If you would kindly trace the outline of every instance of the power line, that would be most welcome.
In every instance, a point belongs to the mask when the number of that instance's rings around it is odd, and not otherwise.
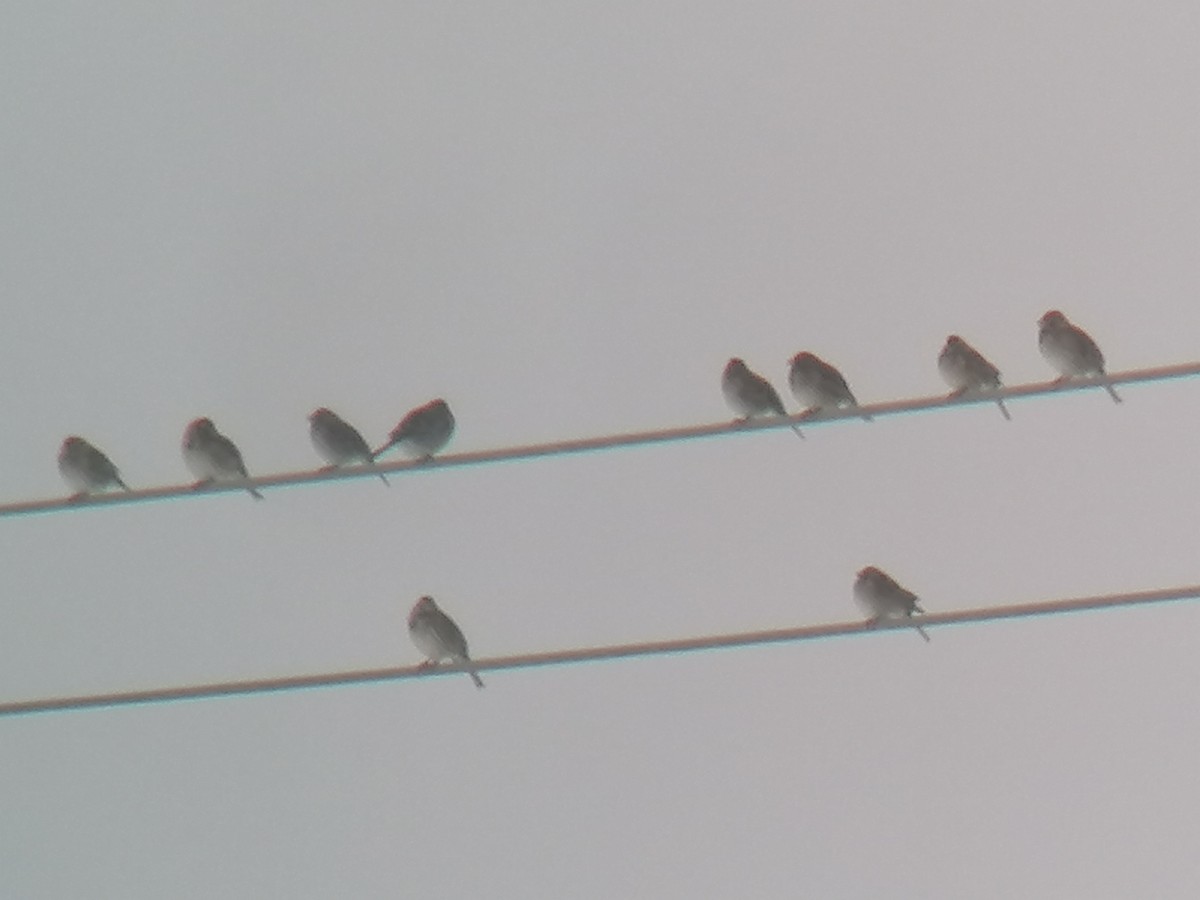
[[[308,470],[255,477],[243,482],[216,483],[197,489],[194,484],[173,485],[89,496],[74,500],[62,497],[0,504],[0,517],[67,511],[246,490],[247,486],[272,488],[358,478],[376,478],[380,472],[397,474],[539,458],[738,434],[789,427],[800,424],[811,427],[860,418],[865,414],[876,418],[962,406],[994,403],[998,399],[1008,400],[1093,389],[1108,383],[1115,385],[1163,381],[1200,375],[1200,361],[1112,374],[1103,379],[1039,382],[1009,387],[998,391],[951,396],[943,394],[864,405],[856,408],[823,410],[818,417],[806,418],[803,414],[742,422],[727,420],[715,423],[600,436],[445,455],[428,460],[380,462],[373,466]]]
[[[258,694],[442,676],[467,672],[464,666],[448,665],[434,667],[415,666],[351,671],[259,679],[0,703],[0,717]],[[554,651],[475,660],[471,665],[479,672],[520,669],[778,643],[863,635],[912,628],[916,619],[892,619],[873,623],[861,621]],[[1125,593],[1111,594],[927,614],[917,617],[923,627],[985,622],[1188,600],[1200,599],[1200,584],[1180,587]]]

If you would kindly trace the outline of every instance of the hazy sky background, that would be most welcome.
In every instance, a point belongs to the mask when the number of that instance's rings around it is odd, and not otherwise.
[[[1017,2],[181,3],[137,3],[8,3],[0,16],[0,257],[6,315],[0,343],[6,383],[0,495],[13,500],[65,493],[53,459],[67,433],[92,439],[137,487],[187,480],[177,443],[188,420],[210,415],[259,474],[317,465],[304,417],[326,404],[379,441],[407,409],[441,395],[454,407],[459,450],[727,419],[719,372],[734,354],[784,387],[787,358],[807,348],[838,364],[863,402],[941,392],[935,358],[948,332],[963,334],[1018,384],[1051,376],[1036,347],[1036,319],[1055,306],[1091,331],[1116,371],[1198,358],[1200,10],[1192,3]],[[0,894],[22,900],[203,898],[718,897],[1118,898],[1195,896],[1198,608],[1188,604],[933,630],[931,645],[908,633],[489,675],[480,693],[466,677],[0,720]],[[812,429],[803,445],[786,431],[532,462],[275,490],[260,504],[236,494],[1,521],[0,696],[3,700],[416,663],[403,620],[418,595],[432,593],[463,626],[478,657],[849,619],[854,572],[876,563],[941,610],[1197,582],[1195,381],[1128,387],[1118,408],[1100,390],[1013,403],[1010,424],[991,405]]]

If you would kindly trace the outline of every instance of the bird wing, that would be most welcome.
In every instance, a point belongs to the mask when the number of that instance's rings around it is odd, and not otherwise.
[[[852,404],[857,405],[853,395],[844,376],[833,366],[826,366],[822,372],[823,390],[831,397],[839,401],[847,401]]]
[[[468,659],[468,646],[464,634],[454,621],[448,615],[440,611],[429,615],[428,624],[442,645],[451,655],[465,659]]]
[[[220,469],[236,473],[244,477],[249,477],[240,452],[234,443],[228,438],[222,435],[218,435],[213,438],[211,445],[211,455],[214,462]]]

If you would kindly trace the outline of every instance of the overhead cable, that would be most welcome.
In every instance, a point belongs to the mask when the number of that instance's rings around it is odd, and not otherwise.
[[[994,403],[998,399],[1007,400],[1096,389],[1106,383],[1115,385],[1156,382],[1200,375],[1200,361],[1110,374],[1106,378],[1028,383],[993,391],[950,396],[944,394],[868,404],[852,408],[823,410],[812,418],[804,414],[668,428],[443,455],[429,459],[378,462],[374,465],[287,472],[198,487],[189,483],[86,496],[76,499],[61,497],[0,504],[0,517],[67,511],[244,491],[249,487],[265,489],[359,478],[377,478],[380,472],[402,474],[581,453],[731,435],[802,425],[816,427],[868,416],[877,418],[963,406]]]
[[[867,635],[911,629],[918,620],[924,628],[984,622],[1200,599],[1200,584],[1172,588],[1054,600],[926,614],[912,619],[888,619],[875,623],[860,621],[554,651],[473,660],[470,666],[479,672],[521,669],[739,647]],[[469,671],[461,665],[399,667],[277,677],[0,703],[0,717],[217,698],[445,676]],[[923,652],[936,652],[938,641],[929,646],[918,642],[913,645]]]

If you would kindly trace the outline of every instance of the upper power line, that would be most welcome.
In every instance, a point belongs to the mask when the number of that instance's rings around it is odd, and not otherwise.
[[[877,418],[946,408],[1097,389],[1107,385],[1149,383],[1200,375],[1200,361],[1113,373],[1103,378],[1029,383],[982,393],[925,396],[843,408],[829,408],[812,417],[801,414],[658,429],[452,454],[421,460],[403,460],[340,468],[294,471],[256,477],[236,482],[215,482],[197,489],[194,484],[176,484],[108,494],[96,494],[75,499],[60,497],[0,504],[0,517],[64,511],[187,497],[223,492],[273,488],[357,478],[378,478],[380,473],[405,473],[521,460],[730,435],[797,426],[816,427],[866,417]]]

